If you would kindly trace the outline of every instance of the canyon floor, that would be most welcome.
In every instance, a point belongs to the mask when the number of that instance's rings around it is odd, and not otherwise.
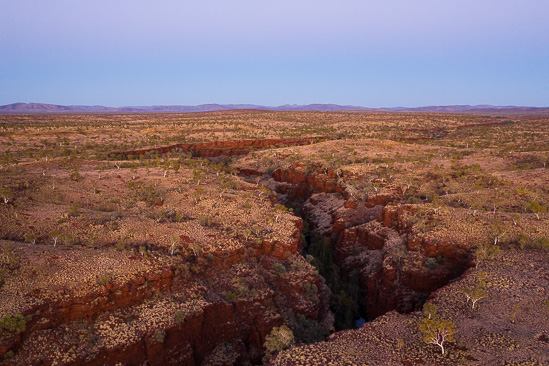
[[[278,112],[244,110],[206,113],[128,115],[0,115],[0,364],[11,365],[543,365],[549,364],[549,116],[541,114],[462,114],[345,112]],[[435,330],[451,330],[442,348],[432,342]]]

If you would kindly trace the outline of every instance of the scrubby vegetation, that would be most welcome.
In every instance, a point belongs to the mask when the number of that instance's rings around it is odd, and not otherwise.
[[[0,115],[0,358],[6,365],[111,363],[134,364],[251,364],[296,365],[355,364],[547,364],[549,229],[548,119],[543,115],[471,115],[419,113],[350,113],[233,111],[187,114],[129,115]],[[359,316],[369,321],[356,330]]]

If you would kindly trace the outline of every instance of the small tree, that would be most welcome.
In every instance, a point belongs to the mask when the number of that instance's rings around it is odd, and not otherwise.
[[[275,214],[275,222],[278,222],[278,220],[280,216],[281,215],[287,212],[288,212],[288,208],[285,206],[280,204],[276,204],[274,208]]]
[[[54,243],[54,248],[57,244],[57,242],[61,234],[60,230],[56,229],[49,233],[50,238],[53,239]]]
[[[270,357],[271,355],[284,349],[288,347],[294,343],[294,335],[291,329],[289,329],[285,324],[279,327],[275,327],[271,330],[270,334],[266,336],[264,344],[266,351],[266,357]]]
[[[197,185],[200,185],[200,181],[202,178],[202,171],[198,170],[193,170],[193,178],[197,183]]]
[[[194,255],[194,256],[198,256],[203,250],[199,242],[197,241],[196,241],[189,244],[189,247],[192,251]]]
[[[170,255],[172,255],[172,256],[176,253],[177,249],[176,246],[180,239],[179,238],[177,235],[173,235],[175,236],[172,236],[170,250]]]
[[[482,283],[473,287],[465,288],[463,291],[466,296],[467,300],[467,302],[471,301],[472,303],[472,309],[474,309],[476,304],[480,299],[488,297],[488,295],[484,289],[483,290],[483,285]]]
[[[76,170],[69,175],[69,178],[73,181],[79,182],[83,180],[83,176]]]
[[[249,228],[247,228],[243,230],[243,234],[246,241],[247,241],[250,236],[251,236],[252,232]]]
[[[202,196],[205,192],[206,191],[202,188],[197,188],[195,192],[193,193],[193,197],[195,201],[196,205],[200,201]]]
[[[541,214],[547,212],[547,207],[543,206],[536,201],[534,200],[529,203],[528,209],[533,212],[537,219],[539,220],[541,219],[540,216]]]
[[[501,241],[502,237],[505,235],[505,231],[506,225],[503,221],[497,218],[493,218],[490,222],[490,231],[491,235],[494,239],[493,244],[497,245],[499,241]]]
[[[8,266],[8,268],[16,265],[17,263],[17,259],[14,252],[13,251],[10,246],[5,246],[0,252],[0,266],[4,265]]]
[[[423,307],[423,311],[424,315],[425,316],[429,319],[431,319],[435,317],[437,313],[437,309],[436,305],[429,303],[425,303]]]
[[[454,342],[453,335],[457,332],[455,326],[455,325],[452,321],[443,319],[436,317],[430,318],[423,318],[421,322],[418,325],[419,330],[422,332],[424,342],[428,344],[433,344],[439,346],[443,355],[445,354],[444,344],[446,341],[450,342]]]
[[[34,232],[29,232],[24,235],[25,241],[32,243],[33,245],[36,244],[37,236]]]
[[[514,225],[517,226],[517,223],[518,225],[520,219],[520,215],[519,215],[515,213],[516,214],[511,215],[512,220]]]
[[[14,195],[12,190],[8,188],[0,188],[0,196],[6,204],[9,203],[10,200],[13,199]]]
[[[499,253],[501,248],[497,245],[493,245],[489,243],[484,243],[477,247],[477,248],[475,252],[476,260],[476,267],[478,267],[478,264],[483,261],[487,260],[493,257]]]

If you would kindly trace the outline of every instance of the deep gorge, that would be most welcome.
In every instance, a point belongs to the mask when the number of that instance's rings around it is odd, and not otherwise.
[[[352,200],[337,181],[341,174],[333,171],[311,170],[295,164],[289,169],[276,169],[268,181],[268,186],[277,192],[277,199],[293,209],[294,213],[305,221],[303,254],[317,268],[331,290],[331,309],[335,316],[335,330],[353,329],[358,318],[371,320],[388,311],[395,310],[404,313],[420,310],[431,293],[459,276],[472,265],[472,256],[466,248],[439,246],[435,243],[424,246],[409,235],[407,224],[400,221],[404,210],[413,210],[413,206],[401,204],[402,196],[397,194],[390,196],[373,196],[363,202]],[[413,259],[417,267],[409,265]]]

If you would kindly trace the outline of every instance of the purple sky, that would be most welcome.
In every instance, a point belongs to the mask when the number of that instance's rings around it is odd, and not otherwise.
[[[549,106],[549,1],[465,0],[392,0],[378,1],[354,0],[324,1],[172,0],[168,1],[112,0],[106,1],[0,0],[0,105],[16,102],[120,106],[170,104],[190,105],[206,103],[250,103],[268,105],[322,103],[350,104],[371,107],[478,104]]]

